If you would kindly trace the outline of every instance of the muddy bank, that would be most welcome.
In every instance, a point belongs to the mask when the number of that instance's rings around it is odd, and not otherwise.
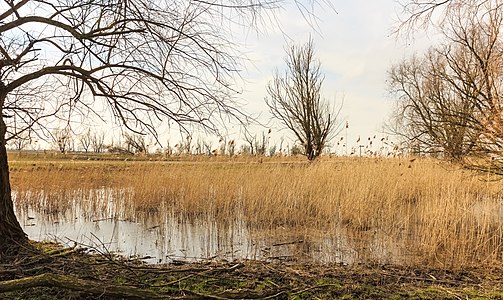
[[[55,244],[41,243],[33,243],[35,249],[26,249],[21,255],[3,256],[0,265],[0,299],[7,299],[169,299],[330,299],[343,297],[348,299],[375,298],[465,299],[474,298],[501,299],[503,295],[503,274],[499,268],[490,269],[449,270],[367,265],[355,265],[348,267],[332,264],[309,264],[269,263],[254,261],[211,261],[195,263],[178,262],[162,265],[147,265],[137,260],[127,260],[108,253],[90,254],[88,250],[81,248],[63,248]]]

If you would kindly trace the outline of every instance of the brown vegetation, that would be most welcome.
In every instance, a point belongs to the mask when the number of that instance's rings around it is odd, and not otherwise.
[[[503,199],[500,182],[490,182],[467,171],[455,169],[453,165],[427,159],[375,159],[325,158],[317,164],[271,159],[262,162],[235,159],[228,162],[215,160],[178,162],[80,161],[45,161],[23,162],[14,157],[11,163],[12,184],[18,209],[28,205],[37,209],[54,213],[72,209],[74,201],[81,201],[83,209],[88,212],[112,210],[119,219],[134,219],[143,214],[173,214],[189,218],[209,217],[223,223],[238,219],[257,232],[276,228],[299,229],[310,231],[339,232],[343,229],[359,232],[368,237],[384,239],[401,247],[403,262],[413,266],[426,265],[454,268],[477,265],[490,266],[501,261],[503,238],[501,220],[502,214],[501,203]]]
[[[88,255],[79,249],[63,249],[54,244],[36,243],[35,245],[39,250],[30,254],[28,258],[14,260],[12,264],[0,269],[0,298],[5,299],[190,299],[391,299],[411,298],[416,299],[462,299],[467,298],[490,299],[500,299],[503,280],[500,270],[478,270],[468,269],[456,271],[427,268],[398,268],[391,266],[356,266],[349,268],[336,265],[321,265],[313,268],[312,264],[305,265],[277,264],[252,261],[234,262],[205,262],[201,263],[154,266],[148,266],[136,261],[122,260],[114,256]]]

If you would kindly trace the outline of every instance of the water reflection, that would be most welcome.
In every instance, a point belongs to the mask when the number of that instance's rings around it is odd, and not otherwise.
[[[319,262],[334,262],[344,264],[353,264],[359,262],[400,263],[404,255],[402,247],[382,233],[374,231],[354,231],[338,226],[322,231],[311,228],[288,228],[282,227],[266,229],[249,227],[243,217],[237,217],[232,220],[217,220],[208,215],[189,216],[174,213],[167,208],[161,206],[154,210],[142,210],[132,213],[127,199],[119,199],[121,195],[105,190],[97,190],[83,196],[81,192],[76,191],[67,205],[50,204],[44,195],[40,194],[38,203],[16,204],[16,212],[23,228],[31,239],[56,241],[70,246],[77,243],[98,251],[118,253],[127,257],[139,257],[150,263],[161,263],[177,261],[193,261],[213,259],[222,260],[237,260],[248,259],[272,261]]]

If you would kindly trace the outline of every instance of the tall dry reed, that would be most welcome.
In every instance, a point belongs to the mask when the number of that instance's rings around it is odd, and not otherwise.
[[[210,218],[219,222],[244,221],[250,229],[258,231],[280,228],[333,232],[348,231],[357,239],[386,240],[390,245],[400,245],[400,255],[407,258],[409,264],[426,264],[453,268],[471,265],[490,265],[501,261],[503,252],[503,215],[501,182],[489,182],[477,175],[435,160],[423,159],[413,161],[403,158],[395,159],[337,158],[312,163],[276,161],[271,160],[261,163],[256,160],[247,161],[143,162],[36,161],[32,162],[18,161],[11,163],[12,184],[18,209],[29,205],[53,214],[69,210],[78,202],[81,212],[90,218],[111,217],[137,219],[153,214],[169,214],[186,218]]]

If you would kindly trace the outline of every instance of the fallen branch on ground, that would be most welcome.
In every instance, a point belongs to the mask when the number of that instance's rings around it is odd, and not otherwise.
[[[19,290],[28,288],[41,287],[55,287],[83,292],[90,294],[111,297],[117,297],[143,299],[165,299],[166,297],[151,291],[134,287],[116,285],[104,284],[88,280],[84,280],[76,277],[64,275],[46,273],[44,274],[7,281],[0,282],[0,293]]]

